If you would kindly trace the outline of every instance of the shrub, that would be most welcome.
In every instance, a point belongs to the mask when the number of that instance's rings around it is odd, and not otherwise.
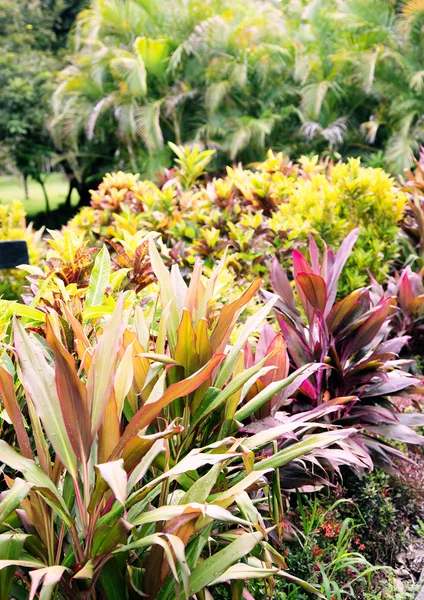
[[[398,222],[401,218],[406,198],[394,185],[394,180],[382,170],[362,167],[358,158],[347,163],[330,166],[319,164],[317,157],[311,160],[302,157],[298,165],[291,164],[281,155],[268,154],[268,159],[251,170],[245,170],[240,166],[227,169],[227,175],[203,185],[186,186],[200,178],[197,160],[199,149],[177,148],[179,165],[160,188],[149,181],[140,182],[137,176],[122,173],[108,174],[98,189],[92,192],[92,209],[86,208],[71,221],[71,226],[102,240],[122,239],[125,231],[134,234],[137,230],[156,231],[162,233],[167,249],[168,258],[186,268],[200,256],[210,268],[222,256],[226,247],[230,245],[228,266],[239,280],[262,276],[268,285],[266,261],[274,255],[286,266],[290,266],[290,252],[294,246],[306,245],[309,230],[333,245],[340,244],[353,227],[360,227],[361,232],[355,249],[341,278],[339,292],[343,294],[367,284],[367,269],[372,269],[378,281],[383,282],[390,264],[399,256]]]
[[[394,314],[393,299],[389,296],[383,296],[374,306],[369,290],[361,288],[336,302],[338,281],[358,236],[358,230],[354,230],[347,236],[336,255],[330,249],[326,249],[321,258],[314,237],[310,237],[309,250],[310,264],[298,250],[293,251],[293,276],[297,296],[295,296],[286,274],[275,258],[271,275],[272,285],[280,298],[275,307],[292,366],[295,370],[311,362],[325,363],[328,369],[314,373],[309,380],[303,383],[297,398],[299,411],[331,402],[340,406],[336,422],[350,426],[354,424],[363,431],[358,438],[359,443],[367,448],[377,462],[391,464],[390,454],[397,454],[380,436],[409,443],[423,443],[423,438],[407,427],[410,422],[408,415],[397,413],[389,397],[408,393],[422,382],[402,370],[402,361],[397,361],[397,355],[408,340],[407,336],[388,339],[390,324]]]
[[[257,280],[215,316],[208,311],[221,265],[205,280],[197,264],[188,286],[177,268],[167,271],[152,238],[148,238],[150,262],[161,289],[151,284],[141,293],[134,289],[120,293],[109,288],[112,275],[108,253],[103,247],[91,268],[92,256],[86,255],[82,240],[67,231],[52,236],[50,254],[35,283],[38,287],[30,307],[32,312],[15,322],[7,346],[3,348],[0,369],[0,394],[17,441],[0,440],[0,458],[5,465],[5,492],[0,502],[0,560],[5,577],[2,592],[6,597],[42,587],[43,597],[74,598],[77,594],[100,598],[126,598],[130,590],[163,600],[187,597],[227,580],[248,580],[280,575],[315,593],[316,588],[286,573],[280,534],[283,502],[280,483],[293,464],[302,470],[306,464],[320,465],[325,448],[345,464],[367,466],[360,451],[348,443],[353,430],[334,428],[315,422],[317,412],[289,418],[274,428],[254,418],[256,394],[247,397],[255,383],[273,369],[272,360],[282,351],[278,347],[249,368],[244,368],[243,345],[271,311],[275,300],[268,302],[237,332],[235,341],[228,343],[238,317],[262,282]],[[288,387],[294,392],[302,380],[303,368],[293,376],[266,384],[260,392],[265,401]],[[253,431],[243,431],[240,408]],[[306,369],[319,370],[321,365],[308,365]],[[333,409],[322,406],[322,416]]]
[[[12,204],[0,205],[0,240],[26,240],[28,247],[28,252],[31,264],[36,264],[40,259],[43,253],[42,234],[43,230],[34,231],[32,224],[26,226],[26,214],[23,205],[19,202],[13,202]],[[16,269],[4,270],[0,272],[0,298],[7,300],[14,300],[19,299],[24,281],[24,274]]]
[[[382,299],[389,297],[392,299],[392,305],[396,307],[396,311],[390,323],[390,333],[391,337],[402,336],[407,336],[407,345],[410,353],[422,354],[424,307],[424,288],[422,275],[413,272],[409,265],[399,273],[396,270],[392,276],[388,277],[385,287],[385,289],[372,278],[372,284],[370,288],[375,303]]]

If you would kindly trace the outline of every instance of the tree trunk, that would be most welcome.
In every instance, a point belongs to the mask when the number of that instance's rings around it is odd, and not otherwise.
[[[29,200],[28,180],[28,177],[25,173],[23,176],[23,181],[25,197],[25,200]]]
[[[86,206],[90,205],[91,197],[89,191],[93,187],[84,182],[80,182],[77,184],[77,188],[80,198],[79,206]],[[95,185],[94,188],[96,187]]]
[[[41,177],[38,181],[40,185],[42,188],[45,200],[46,208],[46,213],[50,213],[50,204],[46,188],[43,180]]]
[[[70,177],[69,180],[69,188],[67,196],[64,205],[67,209],[71,209],[71,203],[72,193],[74,189],[77,189],[77,181],[75,177]]]

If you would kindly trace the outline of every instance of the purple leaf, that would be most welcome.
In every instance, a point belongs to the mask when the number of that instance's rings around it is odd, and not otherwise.
[[[290,284],[289,280],[285,272],[282,268],[278,262],[277,258],[274,257],[272,264],[271,275],[271,282],[274,290],[287,305],[291,309],[297,313],[293,291]]]
[[[345,239],[341,245],[335,257],[334,263],[329,273],[327,281],[328,298],[326,314],[328,314],[335,300],[337,294],[338,282],[341,272],[350,254],[359,234],[359,229],[357,228],[352,231]]]
[[[366,430],[379,435],[406,443],[411,444],[424,444],[424,437],[418,434],[405,425],[399,424],[383,424],[378,426],[365,426]]]

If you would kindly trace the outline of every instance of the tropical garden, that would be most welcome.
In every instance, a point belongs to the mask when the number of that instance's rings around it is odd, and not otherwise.
[[[0,600],[262,600],[375,600],[415,600],[422,597],[424,577],[424,5],[421,0],[202,0],[0,1],[0,225],[0,257],[10,241],[26,241],[28,260],[0,271]]]

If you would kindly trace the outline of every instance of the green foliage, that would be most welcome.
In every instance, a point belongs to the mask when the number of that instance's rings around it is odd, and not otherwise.
[[[400,521],[407,523],[416,510],[416,506],[411,491],[397,479],[378,469],[364,475],[359,481],[349,476],[346,481],[346,486],[355,505],[360,512],[364,525],[362,531],[365,541],[365,555],[375,563],[395,564],[395,556],[402,547],[403,533]]]
[[[211,310],[221,263],[207,279],[197,264],[187,286],[178,268],[167,270],[155,245],[154,237],[124,239],[114,259],[134,255],[133,271],[146,277],[140,290],[124,267],[123,294],[115,286],[116,275],[106,246],[95,256],[84,238],[65,228],[62,233],[52,232],[44,268],[28,266],[32,291],[27,306],[3,303],[6,325],[0,368],[0,393],[10,430],[0,444],[0,457],[5,466],[8,489],[0,504],[0,554],[5,598],[18,580],[33,593],[42,585],[43,598],[51,598],[55,589],[59,599],[69,600],[89,590],[92,598],[127,597],[132,589],[152,599],[189,598],[230,579],[242,593],[245,581],[283,577],[314,594],[318,588],[291,575],[286,569],[280,537],[270,536],[283,517],[280,481],[295,463],[321,465],[320,452],[332,447],[344,464],[366,466],[366,461],[348,442],[354,430],[333,430],[314,422],[315,413],[290,418],[274,429],[254,416],[256,395],[271,397],[287,388],[293,393],[303,380],[298,374],[258,388],[255,384],[275,367],[270,361],[283,353],[277,346],[249,368],[244,366],[244,346],[270,312],[275,300],[266,303],[236,331],[237,319],[261,284],[257,279],[216,315]],[[28,540],[18,515],[34,534]],[[241,406],[245,412],[245,423],[236,418]],[[8,544],[13,554],[2,554],[2,547]],[[245,426],[254,426],[253,435],[246,435]],[[15,513],[20,502],[24,512]],[[16,314],[11,328],[9,315]]]
[[[202,185],[199,176],[205,178],[204,168],[212,156],[195,149],[174,147],[179,157],[175,168],[161,187],[149,181],[140,181],[138,175],[120,173],[108,174],[98,188],[92,192],[92,206],[95,212],[85,208],[70,224],[99,239],[122,238],[124,230],[132,234],[141,229],[161,232],[168,248],[168,256],[185,268],[199,258],[203,259],[209,268],[224,255],[225,247],[229,245],[228,264],[235,278],[242,280],[260,276],[268,283],[267,263],[274,255],[288,267],[292,248],[304,245],[310,232],[319,234],[328,244],[339,245],[353,227],[360,227],[360,237],[341,279],[339,293],[344,294],[367,284],[369,279],[367,270],[371,270],[379,282],[384,282],[390,263],[397,258],[399,251],[399,223],[407,197],[394,186],[394,179],[379,169],[363,168],[357,159],[330,167],[318,163],[317,156],[310,160],[302,156],[298,165],[290,163],[283,155],[269,152],[266,162],[256,164],[255,170],[227,167],[227,175]]]
[[[268,145],[292,154],[320,151],[332,157],[366,154],[377,164],[387,166],[398,172],[411,165],[423,135],[421,116],[423,112],[423,63],[424,42],[420,4],[406,1],[398,11],[391,0],[320,1],[311,3],[305,0],[265,1],[170,0],[164,13],[160,2],[93,0],[89,8],[80,14],[72,40],[74,52],[67,67],[62,71],[53,102],[55,116],[53,122],[56,139],[64,138],[66,147],[74,149],[108,133],[118,162],[125,155],[127,164],[147,175],[169,160],[166,143],[170,141],[178,145],[196,142],[208,149],[218,149],[217,163],[220,167],[231,159],[256,160]]]
[[[60,52],[66,42],[66,37],[76,13],[85,5],[86,1],[52,0],[45,2],[38,0],[23,0],[19,2],[12,0],[0,0],[0,140],[1,158],[0,167],[2,171],[18,171],[26,178],[31,177],[41,185],[45,195],[46,210],[49,210],[48,197],[44,186],[46,174],[50,169],[55,150],[46,123],[47,118],[50,113],[49,102],[54,89],[53,74],[62,66]]]

